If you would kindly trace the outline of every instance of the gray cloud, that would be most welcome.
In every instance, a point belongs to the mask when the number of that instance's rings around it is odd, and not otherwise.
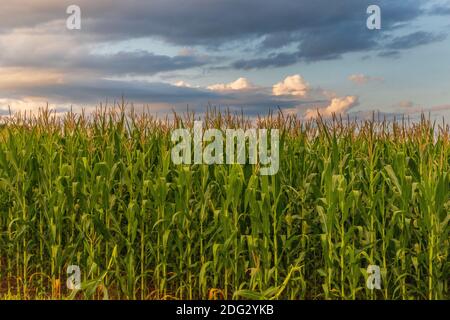
[[[102,99],[118,99],[124,96],[132,101],[141,102],[164,103],[182,103],[199,99],[215,99],[221,96],[210,91],[179,87],[163,83],[153,83],[142,81],[129,81],[98,79],[71,79],[63,83],[39,84],[29,87],[22,87],[18,86],[10,91],[8,98],[21,98],[28,95],[35,96],[43,96],[52,101],[59,102],[89,103],[90,104]]]
[[[396,50],[385,50],[387,51],[382,51],[377,55],[380,57],[385,58],[389,58],[396,59],[400,58],[400,51]]]
[[[91,1],[81,0],[79,5],[84,8],[83,12],[87,20],[85,25],[88,32],[106,37],[123,37],[156,36],[178,45],[220,45],[224,42],[252,37],[265,37],[284,33],[287,37],[291,37],[290,33],[306,32],[342,24],[360,24],[361,29],[365,29],[366,16],[366,7],[371,4],[380,4],[383,8],[385,27],[390,27],[392,24],[413,19],[420,14],[420,0],[406,0],[394,4],[388,0],[342,0],[338,2],[332,2],[328,0],[283,0],[262,2],[258,0],[217,0],[213,1],[199,0],[154,0],[150,1],[138,0],[132,0],[125,3],[121,1],[110,1],[110,5],[99,6]]]
[[[75,58],[73,59],[71,68],[75,68],[93,70],[100,72],[105,75],[149,75],[167,71],[187,69],[204,65],[206,64],[206,59],[194,56],[179,56],[171,57],[163,55],[158,55],[144,51],[135,51],[133,52],[120,52],[116,54],[102,55],[96,55],[92,54]]]
[[[166,105],[165,112],[170,112],[171,108],[180,110],[184,110],[188,104],[191,110],[203,112],[208,105],[238,111],[242,109],[249,115],[263,114],[270,110],[291,108],[301,106],[307,107],[313,105],[326,105],[329,101],[319,95],[306,99],[299,99],[295,97],[277,97],[272,95],[270,90],[262,89],[246,91],[239,91],[219,92],[198,88],[180,87],[164,83],[157,83],[142,81],[129,81],[98,79],[82,79],[74,78],[61,83],[50,83],[30,86],[17,86],[11,89],[5,98],[20,100],[27,96],[43,97],[52,104],[57,106],[71,104],[92,106],[106,100],[119,100],[123,97],[128,101],[138,104],[159,105]],[[4,110],[6,106],[2,106]]]
[[[296,63],[299,59],[299,53],[280,53],[278,54],[270,54],[267,58],[245,59],[235,61],[232,65],[233,68],[246,70],[263,68],[272,67],[282,67],[291,65]]]
[[[299,42],[301,38],[301,34],[295,32],[291,32],[283,31],[284,32],[279,32],[266,35],[261,42],[260,47],[265,50],[275,49],[279,49],[293,43]]]
[[[425,13],[421,0],[343,0],[339,1],[319,0],[283,0],[262,2],[258,0],[183,0],[140,0],[96,2],[89,0],[78,0],[77,5],[81,6],[83,22],[81,31],[69,34],[65,29],[66,7],[74,2],[67,0],[46,0],[38,2],[30,0],[17,0],[0,11],[1,30],[6,33],[14,28],[29,28],[34,27],[63,35],[79,42],[80,46],[106,41],[116,41],[144,37],[154,37],[176,45],[216,47],[246,39],[258,40],[260,44],[250,57],[233,62],[230,67],[237,69],[247,69],[288,66],[301,61],[307,62],[340,58],[344,53],[374,50],[394,51],[437,41],[442,37],[421,31],[408,37],[394,39],[383,49],[383,44],[389,36],[389,32]],[[16,64],[35,66],[43,63],[49,66],[68,63],[67,67],[95,70],[108,75],[121,74],[148,74],[192,68],[211,62],[194,57],[169,57],[146,52],[126,52],[105,56],[89,54],[81,55],[75,50],[78,56],[68,53],[47,57],[22,57],[22,62],[15,58]],[[366,8],[373,3],[382,7],[383,32],[369,31],[366,27]],[[291,51],[278,51],[290,45]],[[0,64],[5,64],[5,59],[0,55]]]
[[[444,16],[446,15],[450,15],[450,3],[445,4],[438,4],[431,7],[431,9],[429,9],[428,13],[434,15],[440,15]],[[448,2],[448,0],[446,1]]]
[[[407,35],[394,38],[391,43],[386,46],[387,49],[394,50],[401,50],[408,49],[423,45],[429,44],[435,42],[442,41],[448,36],[445,34],[435,34],[427,32],[419,31]]]
[[[140,37],[157,37],[178,45],[195,45],[218,46],[230,41],[248,38],[262,38],[263,46],[269,48],[277,47],[301,40],[303,49],[309,52],[324,45],[315,43],[322,37],[323,33],[332,31],[348,32],[351,27],[349,38],[353,36],[358,43],[362,40],[361,34],[365,34],[366,8],[371,4],[381,5],[383,12],[383,28],[388,29],[399,23],[413,20],[422,13],[421,0],[404,0],[397,2],[386,0],[343,0],[339,1],[319,0],[284,0],[272,1],[248,0],[217,0],[213,1],[201,0],[130,0],[125,2],[120,0],[112,0],[105,2],[97,2],[89,0],[78,0],[77,4],[82,8],[83,26],[82,32],[104,40],[116,40]],[[54,21],[61,21],[61,28],[64,29],[65,8],[74,1],[62,0],[43,0],[38,4],[31,0],[18,0],[2,9],[0,16],[3,28],[30,27]],[[349,49],[364,47],[360,44],[352,44]],[[314,37],[304,36],[312,33]],[[319,31],[321,36],[317,37]]]
[[[120,75],[153,75],[162,72],[181,70],[202,66],[209,62],[209,58],[192,55],[184,55],[171,57],[164,55],[160,55],[145,51],[124,51],[112,54],[97,54],[89,52],[85,47],[76,47],[67,51],[66,44],[70,49],[71,43],[67,43],[60,46],[52,47],[49,51],[44,48],[36,50],[33,54],[29,54],[31,49],[29,45],[19,46],[9,52],[8,49],[0,52],[0,66],[5,67],[34,68],[54,69],[74,73],[74,72],[87,71],[105,76]]]
[[[339,58],[343,53],[354,52],[373,49],[377,47],[377,38],[380,36],[362,26],[359,22],[352,23],[347,23],[333,27],[327,27],[321,30],[322,37],[318,37],[312,32],[306,34],[302,42],[299,46],[299,58],[309,61],[320,60],[326,60]]]
[[[363,32],[352,34],[351,31],[357,29],[346,26],[347,31],[336,29],[323,32],[321,37],[318,37],[313,33],[306,34],[302,42],[298,47],[299,51],[295,52],[271,54],[265,58],[247,59],[242,59],[232,63],[233,68],[246,70],[273,67],[281,67],[291,65],[301,61],[309,62],[323,60],[339,59],[343,54],[351,52],[360,52],[366,50],[377,50],[380,57],[393,58],[398,58],[402,50],[410,49],[420,46],[442,41],[446,39],[447,35],[442,33],[436,34],[429,32],[420,31],[403,36],[391,38],[388,43],[381,43],[368,35],[371,31],[367,30]]]
[[[12,87],[1,98],[45,97],[54,102],[95,103],[103,98],[116,99],[123,95],[131,101],[146,103],[162,103],[180,106],[188,104],[200,106],[210,103],[224,107],[245,108],[250,112],[261,112],[268,108],[290,108],[304,104],[322,105],[328,101],[320,97],[305,101],[282,99],[263,92],[246,92],[220,93],[192,88],[181,88],[161,83],[105,80],[104,77],[130,75],[151,75],[206,66],[213,70],[218,61],[211,58],[194,54],[171,56],[144,51],[124,51],[108,54],[94,53],[91,48],[103,43],[111,44],[137,38],[155,38],[177,46],[201,47],[207,51],[212,48],[223,55],[228,47],[238,48],[249,43],[256,44],[243,59],[231,63],[231,68],[246,69],[289,66],[300,61],[309,62],[339,58],[346,53],[374,51],[387,57],[398,56],[402,50],[441,40],[443,36],[421,31],[403,37],[394,37],[393,31],[407,25],[425,13],[420,0],[342,0],[338,1],[320,0],[284,0],[272,1],[250,0],[115,0],[103,1],[81,0],[74,1],[82,8],[82,31],[68,32],[65,27],[66,7],[75,2],[71,0],[15,0],[0,10],[0,66],[21,69],[37,69],[54,71],[62,74],[61,82]],[[382,31],[369,31],[366,27],[366,7],[371,4],[377,4],[382,7],[383,27]],[[221,57],[220,65],[229,64],[229,57]]]
[[[386,2],[382,1],[378,2],[382,9],[382,31],[376,31],[368,30],[365,25],[367,16],[361,13],[368,4],[361,0],[360,5],[355,5],[353,11],[354,15],[346,16],[344,21],[343,16],[327,21],[321,25],[315,26],[309,26],[292,33],[281,33],[277,39],[276,34],[266,36],[262,42],[262,48],[267,49],[281,48],[289,44],[297,43],[297,52],[290,51],[271,53],[264,57],[240,59],[232,63],[231,68],[250,70],[262,68],[286,66],[299,62],[310,62],[324,60],[339,59],[344,53],[357,52],[378,51],[380,56],[396,58],[400,55],[399,51],[444,40],[447,36],[441,33],[437,34],[423,31],[419,31],[409,35],[400,37],[393,36],[395,31],[407,25],[416,18],[425,12],[418,1]]]

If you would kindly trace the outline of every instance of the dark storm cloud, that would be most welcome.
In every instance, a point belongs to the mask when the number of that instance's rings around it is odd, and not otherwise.
[[[233,68],[246,70],[273,67],[281,67],[291,65],[301,61],[308,62],[337,59],[346,53],[353,52],[360,52],[366,50],[379,50],[378,56],[395,58],[400,56],[401,50],[405,50],[445,40],[447,35],[442,33],[438,34],[421,31],[390,39],[388,43],[380,43],[376,39],[369,36],[370,30],[354,34],[351,33],[352,28],[345,26],[347,29],[346,33],[338,28],[322,32],[321,37],[317,37],[312,33],[306,34],[298,48],[297,52],[270,54],[266,57],[251,59],[244,59],[238,60],[232,63]]]
[[[374,31],[366,28],[367,15],[361,15],[361,10],[356,14],[345,19],[334,19],[320,26],[305,28],[302,32],[294,34],[283,34],[278,42],[270,36],[266,37],[263,42],[263,48],[272,48],[285,46],[290,43],[298,43],[296,51],[271,53],[264,57],[241,59],[232,63],[232,68],[250,70],[271,67],[287,66],[301,61],[308,62],[336,59],[349,52],[378,51],[380,56],[394,58],[400,55],[400,51],[444,40],[447,35],[421,31],[416,32],[407,36],[393,37],[392,32],[421,15],[423,11],[418,1],[393,2],[387,3],[382,1],[378,3],[382,10],[382,30]],[[359,8],[366,8],[366,3]]]
[[[404,0],[400,1],[382,0],[343,0],[339,1],[319,0],[284,0],[272,1],[250,0],[217,0],[213,1],[201,0],[163,0],[141,1],[133,0],[122,4],[117,2],[106,12],[102,15],[98,13],[90,15],[87,27],[90,32],[112,37],[147,36],[156,36],[179,45],[203,45],[210,46],[223,44],[229,41],[262,37],[266,47],[288,44],[299,40],[299,33],[313,34],[316,38],[322,38],[317,32],[337,29],[342,32],[349,32],[357,41],[361,41],[361,34],[366,32],[367,7],[373,3],[382,6],[383,20],[383,27],[389,29],[396,24],[413,20],[422,13],[421,0]],[[309,42],[311,38],[300,37],[303,42]],[[358,44],[351,47],[362,47]]]
[[[420,31],[405,37],[393,37],[391,32],[420,16],[424,12],[419,1],[388,2],[384,1],[372,2],[379,5],[382,10],[382,30],[374,31],[366,28],[366,20],[368,16],[365,11],[368,3],[360,0],[359,4],[352,3],[354,9],[345,15],[336,14],[321,19],[318,12],[317,16],[321,23],[317,25],[306,26],[293,33],[281,33],[278,40],[275,35],[267,35],[262,42],[262,48],[271,49],[280,48],[289,44],[296,44],[298,50],[292,51],[270,53],[262,57],[241,59],[232,63],[231,68],[250,70],[271,67],[279,67],[291,65],[301,61],[308,62],[336,59],[347,53],[369,51],[373,50],[380,51],[380,55],[394,57],[400,54],[400,50],[408,49],[417,46],[432,43],[446,38],[441,34],[436,34]],[[391,54],[395,51],[395,55]]]
[[[328,60],[340,58],[345,53],[355,52],[374,49],[378,47],[378,35],[373,36],[373,32],[357,24],[344,23],[337,26],[325,26],[316,30],[312,30],[303,34],[295,52],[270,53],[267,57],[237,60],[232,65],[233,68],[240,69],[255,69],[271,67],[281,67],[291,65],[301,61],[310,62],[322,60]]]
[[[313,32],[304,34],[300,43],[297,48],[297,51],[293,52],[270,53],[267,57],[259,58],[237,60],[231,66],[236,69],[259,69],[271,67],[282,67],[292,65],[301,61],[309,62],[323,60],[328,60],[340,58],[345,53],[361,51],[366,49],[369,50],[375,48],[377,45],[376,41],[370,35],[368,30],[366,29],[358,33],[351,32],[359,27],[345,25],[341,27],[326,28],[326,30],[317,31],[322,35],[319,37]]]
[[[141,1],[133,0],[122,4],[118,2],[102,15],[97,13],[88,14],[89,19],[87,26],[90,32],[112,37],[135,36],[156,36],[178,45],[220,45],[228,41],[243,39],[251,37],[261,37],[284,33],[300,32],[322,27],[326,25],[334,25],[341,22],[359,20],[365,24],[367,6],[373,2],[364,0],[346,0],[340,1],[318,0],[313,1],[305,0],[284,0],[272,1],[250,0],[217,0],[213,1],[201,0],[163,0]],[[402,1],[402,4],[391,5],[391,1],[378,1],[385,5],[387,13],[392,14],[392,18],[387,17],[387,23],[391,20],[402,21],[412,19],[419,14],[418,2],[411,0]]]
[[[96,2],[89,0],[79,0],[75,3],[81,7],[83,20],[82,29],[77,35],[83,43],[96,43],[103,41],[116,41],[144,37],[154,37],[176,45],[215,47],[251,39],[260,42],[260,46],[245,58],[232,63],[232,68],[245,69],[288,66],[300,61],[314,61],[336,59],[346,53],[367,50],[378,50],[390,31],[401,25],[412,21],[424,13],[423,2],[419,0],[343,0],[339,1],[319,0],[283,0],[273,1],[251,0],[132,0],[126,1],[116,0]],[[30,0],[19,0],[9,4],[0,12],[1,30],[6,30],[18,27],[52,26],[51,30],[65,29],[66,7],[74,2],[66,0],[46,0],[38,2]],[[141,74],[180,69],[198,66],[201,62],[187,58],[172,58],[142,53],[124,53],[114,56],[101,57],[89,56],[81,63],[105,70],[117,68],[119,74]],[[373,4],[379,5],[382,9],[382,31],[370,31],[366,29],[367,7]],[[404,39],[403,43],[407,46],[413,46],[415,42]],[[290,45],[290,50],[276,51]],[[401,50],[402,41],[394,47]],[[421,43],[425,43],[422,37]]]
[[[18,87],[4,94],[6,98],[43,97],[56,101],[91,103],[106,98],[118,98],[123,95],[132,101],[154,103],[204,105],[210,102],[218,105],[257,111],[263,108],[291,108],[303,102],[279,99],[267,93],[219,93],[205,90],[144,82],[104,80],[105,77],[127,75],[150,75],[207,66],[211,69],[230,64],[234,69],[247,69],[288,66],[301,61],[309,62],[336,59],[349,52],[390,53],[437,41],[440,36],[422,31],[407,36],[395,38],[393,31],[407,25],[426,13],[422,6],[424,2],[419,0],[342,0],[338,1],[322,0],[279,0],[275,1],[255,0],[120,0],[99,1],[84,0],[12,0],[0,10],[0,66],[33,71],[37,68],[61,74],[61,82],[49,84],[36,84]],[[145,51],[135,51],[125,48],[129,39],[148,38],[162,40],[164,49],[178,49],[166,45],[187,46],[214,56],[221,55],[220,61],[193,53],[187,55],[169,56],[162,54],[147,46]],[[82,29],[78,31],[67,31],[65,24],[67,6],[72,4],[80,5],[82,12]],[[369,31],[366,27],[366,8],[373,3],[382,7],[382,31]],[[121,48],[121,53],[101,54],[91,50],[105,44],[103,49],[108,47]],[[229,62],[243,47],[248,49],[242,60]]]
[[[345,23],[331,27],[325,27],[320,30],[321,37],[317,37],[314,32],[306,33],[299,47],[299,58],[307,61],[326,60],[335,59],[341,57],[342,54],[347,53],[373,49],[377,47],[377,41],[379,34],[374,35],[374,31],[368,30],[365,26],[361,27],[359,22],[352,23]]]
[[[284,38],[286,43],[298,40],[294,34],[314,32],[336,27],[346,32],[349,26],[356,26],[352,34],[359,33],[361,29],[365,29],[366,9],[370,4],[377,4],[382,7],[384,28],[389,28],[398,23],[412,20],[422,13],[421,0],[404,0],[400,1],[382,0],[343,0],[339,1],[319,0],[281,0],[273,1],[251,0],[150,0],[130,0],[126,1],[116,0],[98,2],[89,0],[79,0],[75,3],[81,7],[83,20],[83,32],[106,39],[124,39],[154,36],[164,39],[169,42],[181,45],[220,45],[228,41],[243,39],[251,37],[265,37],[265,45],[270,47],[276,45],[278,37]],[[17,0],[7,6],[0,13],[3,28],[24,27],[31,27],[47,22],[66,19],[65,8],[74,1],[45,0],[38,4],[31,0]]]

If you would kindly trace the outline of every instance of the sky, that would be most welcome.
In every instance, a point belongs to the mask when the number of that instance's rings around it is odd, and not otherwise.
[[[450,0],[342,0],[338,1],[326,0],[126,0],[15,0],[2,5],[0,12],[0,115],[8,115],[10,111],[33,111],[48,105],[57,112],[92,110],[101,103],[110,105],[123,98],[137,109],[144,106],[152,113],[161,114],[191,110],[202,114],[208,106],[239,111],[252,116],[278,110],[307,119],[335,114],[344,116],[369,117],[374,110],[387,117],[407,116],[413,118],[425,113],[439,119],[450,119]],[[369,5],[376,5],[380,7],[381,28],[372,30],[367,27]],[[71,4],[80,7],[81,29],[67,28],[67,20],[74,17],[67,9]]]

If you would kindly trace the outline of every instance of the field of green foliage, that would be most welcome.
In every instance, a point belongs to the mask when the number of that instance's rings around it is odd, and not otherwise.
[[[171,160],[171,130],[176,127],[190,127],[195,119],[193,114],[175,115],[165,120],[111,109],[101,110],[90,116],[69,113],[61,118],[44,110],[36,117],[15,116],[5,120],[0,132],[0,299],[374,299],[450,299],[450,131],[448,126],[431,123],[424,118],[418,123],[366,121],[353,123],[346,119],[318,120],[307,122],[280,113],[249,121],[242,117],[226,113],[211,112],[201,117],[206,126],[217,128],[246,128],[250,126],[280,129],[280,170],[275,176],[258,175],[258,165],[174,165]],[[70,291],[66,286],[68,265],[77,265],[81,268],[82,290]],[[369,290],[366,285],[368,265],[378,265],[381,270],[381,290]]]

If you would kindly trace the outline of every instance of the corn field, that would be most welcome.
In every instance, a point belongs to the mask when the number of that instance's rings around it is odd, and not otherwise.
[[[0,136],[0,299],[450,299],[450,145],[448,125],[435,123],[424,117],[417,123],[379,121],[375,120],[359,122],[335,117],[329,121],[320,119],[304,122],[292,115],[272,114],[252,120],[239,115],[211,110],[201,117],[208,128],[276,128],[280,130],[280,170],[275,176],[258,175],[258,165],[174,165],[171,160],[171,129],[181,127],[189,128],[199,116],[189,113],[164,118],[128,111],[123,108],[101,109],[90,115],[69,113],[60,117],[45,109],[37,115],[17,115],[3,119]],[[66,286],[68,265],[78,265],[81,271],[82,290],[70,291]],[[381,273],[381,290],[371,290],[366,287],[368,265],[380,266]]]

